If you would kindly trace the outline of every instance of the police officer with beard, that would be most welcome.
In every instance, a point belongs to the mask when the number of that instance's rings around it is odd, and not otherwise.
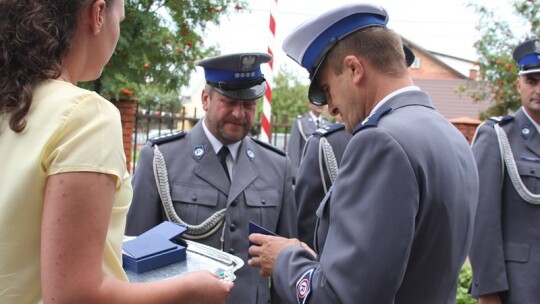
[[[248,222],[251,221],[277,234],[288,237],[297,237],[296,210],[293,193],[290,163],[285,153],[267,144],[246,136],[252,128],[258,99],[263,96],[267,86],[259,65],[271,61],[271,55],[263,53],[242,53],[219,56],[198,61],[197,65],[204,68],[206,84],[201,97],[206,116],[188,132],[179,132],[150,140],[141,151],[137,169],[133,178],[134,198],[127,220],[126,235],[138,235],[166,220],[186,225],[189,229],[185,237],[238,256],[247,262],[248,256]],[[235,286],[227,303],[279,303],[277,296],[272,295],[268,278],[260,276],[257,269],[245,266],[235,272]]]

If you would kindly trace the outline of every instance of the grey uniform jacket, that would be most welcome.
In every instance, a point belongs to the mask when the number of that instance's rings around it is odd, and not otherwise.
[[[252,221],[284,237],[296,237],[297,232],[296,209],[288,160],[284,153],[268,145],[247,137],[242,140],[231,185],[205,134],[200,121],[188,134],[177,136],[158,144],[167,165],[172,200],[177,213],[187,224],[199,224],[220,209],[227,207],[225,219],[224,250],[243,259],[246,263],[242,268],[236,271],[235,287],[230,295],[228,303],[269,303],[270,298],[269,279],[260,276],[257,269],[247,265],[249,243],[248,238],[248,221]],[[153,155],[152,142],[143,147],[133,179],[134,192],[132,205],[128,213],[126,235],[138,235],[167,219],[157,189],[152,166]],[[200,242],[220,249],[221,228],[214,234]]]
[[[291,162],[292,172],[293,178],[296,178],[297,173],[302,157],[303,150],[307,140],[316,130],[319,127],[322,127],[331,123],[324,117],[322,117],[318,127],[309,113],[302,115],[298,115],[293,122],[291,129],[290,136],[287,143],[287,148],[286,150]]]
[[[368,120],[357,127],[344,153],[338,175],[332,189],[324,199],[317,211],[316,249],[320,256],[315,260],[306,251],[296,247],[287,247],[278,255],[273,273],[274,281],[278,293],[292,302],[306,296],[306,290],[311,290],[305,303],[420,304],[455,304],[458,274],[469,250],[474,216],[478,198],[478,177],[473,155],[465,138],[450,122],[435,111],[427,94],[420,91],[406,91],[392,97]],[[296,283],[302,286],[297,293]]]
[[[345,149],[352,135],[346,131],[343,124],[332,124],[316,130],[307,142],[304,151],[303,160],[299,168],[294,189],[294,193],[298,211],[298,238],[313,248],[314,242],[315,226],[317,217],[315,213],[326,193],[332,184],[332,180],[329,172],[335,172],[330,170],[336,170],[339,166]],[[325,139],[330,147],[336,162],[334,169],[332,162],[327,163],[326,159],[327,153],[323,149],[321,143]]]
[[[520,197],[511,181],[505,166],[503,176],[501,157],[493,121],[487,121],[479,127],[472,147],[477,163],[480,179],[480,196],[470,257],[473,269],[472,295],[476,297],[490,293],[499,292],[504,303],[540,303],[540,290],[538,281],[540,277],[540,205],[535,205],[527,202]],[[540,194],[540,136],[535,127],[525,114],[522,108],[513,117],[504,118],[500,125],[506,132],[521,180],[532,193]]]

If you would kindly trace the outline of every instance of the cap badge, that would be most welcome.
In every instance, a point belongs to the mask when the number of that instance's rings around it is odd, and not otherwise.
[[[540,40],[536,40],[534,43],[534,49],[535,53],[540,53]]]
[[[241,57],[241,70],[246,71],[252,70],[254,69],[254,65],[257,59],[258,58],[254,55],[246,55]]]

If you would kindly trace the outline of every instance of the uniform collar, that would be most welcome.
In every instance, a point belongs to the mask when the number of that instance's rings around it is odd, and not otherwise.
[[[540,126],[536,121],[532,119],[530,115],[527,113],[526,109],[522,107],[522,109],[524,113],[529,120],[535,127],[535,128],[540,135]]]
[[[309,114],[313,121],[313,122],[317,123],[315,122],[319,120],[320,122],[320,115],[319,117],[315,116],[315,115],[310,109]]]
[[[409,86],[402,88],[395,91],[386,96],[378,103],[375,106],[372,110],[370,114],[368,117],[370,116],[379,108],[389,100],[393,97],[401,93],[409,91],[420,91],[420,88],[416,86]]]

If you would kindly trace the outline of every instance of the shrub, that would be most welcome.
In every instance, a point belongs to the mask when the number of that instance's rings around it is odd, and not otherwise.
[[[475,299],[471,297],[471,296],[468,292],[470,285],[472,281],[472,270],[470,265],[467,262],[462,268],[459,275],[459,281],[456,300],[456,304],[475,304],[477,303]]]

